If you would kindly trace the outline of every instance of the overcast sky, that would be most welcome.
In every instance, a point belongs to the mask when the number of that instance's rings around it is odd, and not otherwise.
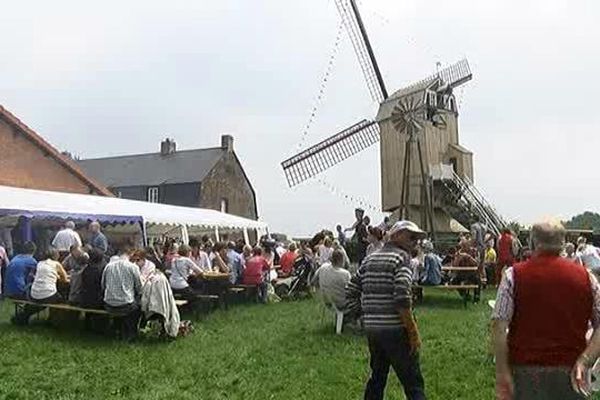
[[[349,195],[377,208],[380,203],[379,146],[374,146],[322,175],[321,182],[311,182],[290,190],[278,163],[296,153],[336,37],[339,19],[333,0],[116,1],[90,2],[58,0],[47,2],[25,0],[4,5],[0,18],[0,103],[61,150],[68,150],[84,158],[158,151],[160,140],[167,136],[174,138],[179,149],[218,146],[223,132],[234,135],[236,151],[257,193],[259,214],[274,230],[306,235],[320,228],[352,223],[355,202],[344,197]],[[527,223],[549,214],[565,218],[585,210],[597,210],[600,186],[597,179],[600,115],[597,111],[600,28],[596,22],[600,12],[600,3],[592,0],[498,0],[494,1],[440,0],[362,0],[359,4],[389,92],[435,72],[436,61],[446,65],[468,57],[475,79],[458,91],[461,144],[473,151],[476,184],[505,217]],[[377,107],[370,98],[348,38],[345,34],[314,125],[303,143],[310,145],[365,117],[374,118]],[[382,214],[369,211],[377,222]]]

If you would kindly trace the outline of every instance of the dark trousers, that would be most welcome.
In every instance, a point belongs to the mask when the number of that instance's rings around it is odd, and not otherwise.
[[[257,294],[258,300],[262,303],[267,303],[268,299],[268,286],[267,282],[263,282],[257,285]]]
[[[181,298],[187,300],[194,300],[194,299],[196,295],[201,293],[200,291],[195,289],[190,286],[187,287],[182,289],[172,289],[173,295],[178,298]]]
[[[522,366],[513,367],[514,391],[514,400],[573,400],[584,399],[585,397],[578,394],[572,389],[570,378],[571,369],[564,367],[523,366]]]
[[[14,322],[23,325],[28,324],[30,317],[44,310],[46,307],[28,304],[24,306],[22,311],[15,315]],[[55,293],[55,294],[47,298],[41,299],[27,299],[34,302],[42,304],[48,304],[63,303],[63,298],[59,293]],[[24,298],[21,300],[25,300]]]
[[[5,279],[6,270],[7,266],[6,265],[2,266],[0,264],[0,278],[1,282],[0,291],[0,298],[4,297],[5,295],[6,280]]]
[[[120,329],[122,338],[126,340],[131,340],[137,338],[139,322],[141,317],[141,312],[139,306],[134,303],[116,307],[105,305],[106,310],[115,317],[115,321]]]
[[[364,397],[365,400],[382,400],[384,397],[384,392],[390,367],[391,366],[394,370],[404,389],[407,400],[419,400],[426,399],[424,388],[424,381],[421,374],[418,353],[411,354],[409,342],[407,334],[405,330],[389,330],[391,331],[369,332],[367,335],[370,354],[370,358],[371,376],[367,384]]]

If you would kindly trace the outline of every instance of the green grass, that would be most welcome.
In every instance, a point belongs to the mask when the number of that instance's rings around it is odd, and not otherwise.
[[[8,322],[13,308],[10,302],[0,302],[0,399],[315,399],[360,399],[369,373],[367,348],[364,337],[347,334],[337,337],[333,332],[333,318],[322,319],[321,309],[315,300],[266,305],[243,305],[214,313],[195,324],[195,331],[191,336],[169,343],[148,341],[128,345],[109,338],[83,334],[75,327],[59,329],[35,320],[29,327],[15,327]],[[489,310],[485,301],[493,294],[487,293],[481,304],[471,304],[465,309],[456,293],[430,289],[425,291],[425,301],[416,311],[423,340],[421,359],[429,399],[462,399],[473,400],[493,398],[493,366],[487,354]],[[402,390],[395,376],[390,375],[386,399],[403,399]]]

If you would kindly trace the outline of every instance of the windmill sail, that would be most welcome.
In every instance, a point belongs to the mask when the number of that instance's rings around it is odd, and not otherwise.
[[[369,91],[373,100],[379,103],[383,102],[388,96],[386,88],[376,60],[365,28],[357,6],[355,0],[335,0],[335,3],[344,25],[351,41],[356,54]]]
[[[380,138],[379,133],[379,126],[375,121],[363,120],[348,128],[286,160],[281,163],[288,183],[291,188],[313,177],[363,150],[378,142]]]
[[[449,85],[451,88],[455,88],[471,80],[472,78],[472,74],[467,59],[462,59],[462,60],[431,75],[402,89],[393,95],[395,96],[407,94],[414,90],[417,90],[423,86],[434,81],[439,78],[445,83]]]

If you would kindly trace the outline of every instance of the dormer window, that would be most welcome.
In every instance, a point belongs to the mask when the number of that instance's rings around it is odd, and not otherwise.
[[[457,112],[456,101],[454,97],[450,97],[448,102],[448,106],[449,110],[453,112]]]
[[[224,213],[228,213],[228,201],[226,198],[222,198],[220,204],[220,211]]]
[[[149,187],[147,191],[147,201],[151,203],[158,203],[159,201],[159,188],[157,187]]]
[[[431,91],[427,91],[426,100],[427,105],[431,107],[436,107],[437,104],[436,93]]]

